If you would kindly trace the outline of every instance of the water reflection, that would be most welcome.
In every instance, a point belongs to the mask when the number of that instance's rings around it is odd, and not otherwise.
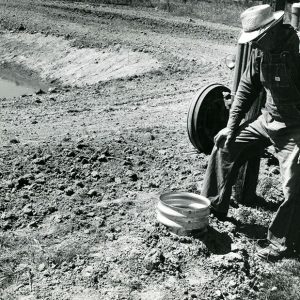
[[[0,78],[0,98],[8,98],[17,97],[23,95],[27,95],[32,94],[35,92],[36,88],[28,86],[27,86],[18,81],[14,81],[2,78]]]
[[[7,62],[3,61],[0,64],[0,98],[9,98],[18,97],[24,95],[30,95],[41,89],[47,91],[49,87],[48,84],[42,81],[38,78],[38,74],[34,74],[31,70],[24,69],[22,66]]]

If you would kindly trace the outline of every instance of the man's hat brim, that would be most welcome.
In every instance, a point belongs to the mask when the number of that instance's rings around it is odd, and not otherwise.
[[[284,11],[278,11],[273,13],[274,18],[272,21],[265,26],[257,30],[249,32],[242,31],[241,35],[238,41],[239,44],[244,44],[249,42],[255,39],[261,35],[265,32],[270,28],[276,24],[282,19],[284,15]]]

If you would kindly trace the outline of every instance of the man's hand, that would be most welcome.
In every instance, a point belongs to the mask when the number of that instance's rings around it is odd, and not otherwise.
[[[225,139],[224,147],[226,148],[231,140],[232,140],[233,136],[231,130],[226,127],[225,127],[217,133],[217,134],[214,138],[215,145],[219,148],[220,147],[223,140]]]

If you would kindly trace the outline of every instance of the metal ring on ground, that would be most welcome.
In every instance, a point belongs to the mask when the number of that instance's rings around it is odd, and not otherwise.
[[[164,210],[165,214],[168,208],[170,214],[172,210],[173,214],[177,213],[186,217],[200,217],[209,213],[210,202],[207,198],[197,194],[186,192],[170,192],[164,194],[160,196],[159,205]]]
[[[177,210],[173,209],[168,206],[164,205],[160,200],[157,206],[157,210],[158,210],[163,214],[170,218],[176,218],[179,220],[184,218],[187,219],[199,219],[204,218],[208,216],[210,212],[209,208],[208,208],[205,210],[198,212],[192,212],[188,211],[183,213],[178,212]]]
[[[157,207],[157,220],[161,223],[169,227],[170,230],[178,234],[182,234],[197,230],[202,231],[207,227],[208,223],[208,218],[210,211],[209,207],[211,202],[206,198],[202,196],[193,193],[183,192],[169,192],[161,195]]]
[[[188,231],[191,230],[200,230],[208,226],[208,219],[204,220],[206,221],[196,222],[183,222],[181,223],[177,221],[172,220],[168,218],[158,211],[157,212],[157,220],[163,224],[169,227],[178,228]]]

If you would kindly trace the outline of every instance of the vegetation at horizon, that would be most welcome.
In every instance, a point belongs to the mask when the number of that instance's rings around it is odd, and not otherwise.
[[[137,7],[152,8],[157,10],[166,11],[175,16],[184,16],[222,24],[233,26],[240,26],[240,21],[239,17],[242,11],[249,7],[263,2],[264,1],[247,0],[78,0],[81,2],[93,4],[102,4],[122,6],[130,6]],[[65,0],[71,2],[76,2],[73,0]],[[266,2],[272,2],[271,1],[265,1]]]

